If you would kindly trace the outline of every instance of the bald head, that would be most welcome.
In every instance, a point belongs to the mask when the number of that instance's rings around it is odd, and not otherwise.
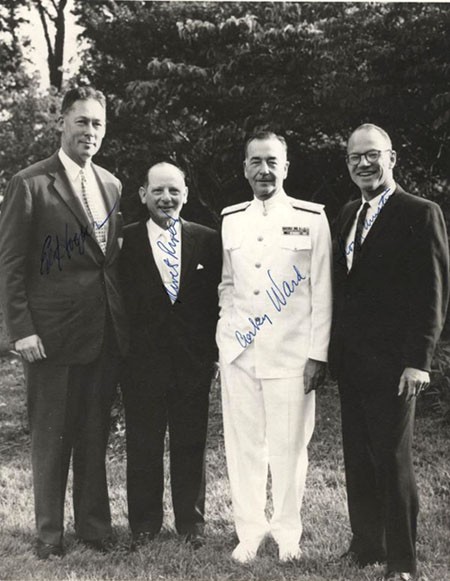
[[[396,153],[392,148],[392,142],[386,131],[376,125],[367,123],[360,126],[353,131],[348,141],[347,152],[347,164],[350,176],[354,183],[359,187],[364,198],[369,201],[388,189],[395,189],[395,184],[393,172],[396,162]]]
[[[177,221],[182,207],[187,201],[188,193],[188,189],[185,182],[185,174],[181,169],[171,163],[163,162],[154,165],[148,170],[145,185],[139,189],[139,193],[142,203],[147,206],[152,220],[165,230],[172,225],[174,221]]]

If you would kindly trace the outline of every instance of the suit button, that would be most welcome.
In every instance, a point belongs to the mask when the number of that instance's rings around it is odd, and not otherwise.
[[[257,289],[253,291],[254,296],[255,295],[259,295],[260,293],[261,292]]]
[[[258,268],[262,267],[261,266],[261,263],[257,262],[259,263],[255,263],[255,267]]]
[[[264,240],[263,236],[258,236],[257,238],[257,242],[258,241],[260,242]]]

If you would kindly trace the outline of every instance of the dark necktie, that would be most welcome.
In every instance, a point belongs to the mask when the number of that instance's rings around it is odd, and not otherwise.
[[[363,233],[365,220],[366,220],[367,213],[370,206],[369,202],[365,202],[359,214],[356,226],[355,236],[353,248],[353,257],[352,268],[356,264],[360,257],[362,248]]]

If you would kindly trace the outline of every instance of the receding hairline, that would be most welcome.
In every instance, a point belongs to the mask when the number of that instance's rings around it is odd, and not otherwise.
[[[389,135],[385,130],[378,126],[374,124],[370,123],[364,123],[359,126],[355,129],[353,131],[350,135],[348,139],[347,145],[347,149],[352,138],[354,137],[356,133],[361,132],[365,132],[369,133],[374,131],[380,133],[389,145],[389,149],[392,149],[392,141]]]
[[[184,182],[185,182],[186,178],[185,172],[180,168],[174,164],[167,162],[159,162],[149,167],[149,168],[146,173],[144,185],[146,188],[149,184],[149,180],[150,172],[155,169],[162,168],[173,168],[178,171],[178,172],[181,176]]]
[[[248,156],[248,148],[250,144],[254,141],[268,141],[275,140],[279,142],[283,147],[285,153],[287,158],[288,150],[286,141],[284,137],[274,132],[270,131],[262,131],[252,135],[246,140],[244,148],[245,160]]]

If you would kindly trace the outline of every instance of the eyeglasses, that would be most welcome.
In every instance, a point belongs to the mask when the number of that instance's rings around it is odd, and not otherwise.
[[[346,156],[346,162],[351,166],[358,166],[363,156],[369,164],[378,161],[382,153],[388,151],[392,151],[391,149],[381,150],[377,150],[373,149],[375,150],[370,150],[364,153],[358,154],[360,153],[352,153]]]

